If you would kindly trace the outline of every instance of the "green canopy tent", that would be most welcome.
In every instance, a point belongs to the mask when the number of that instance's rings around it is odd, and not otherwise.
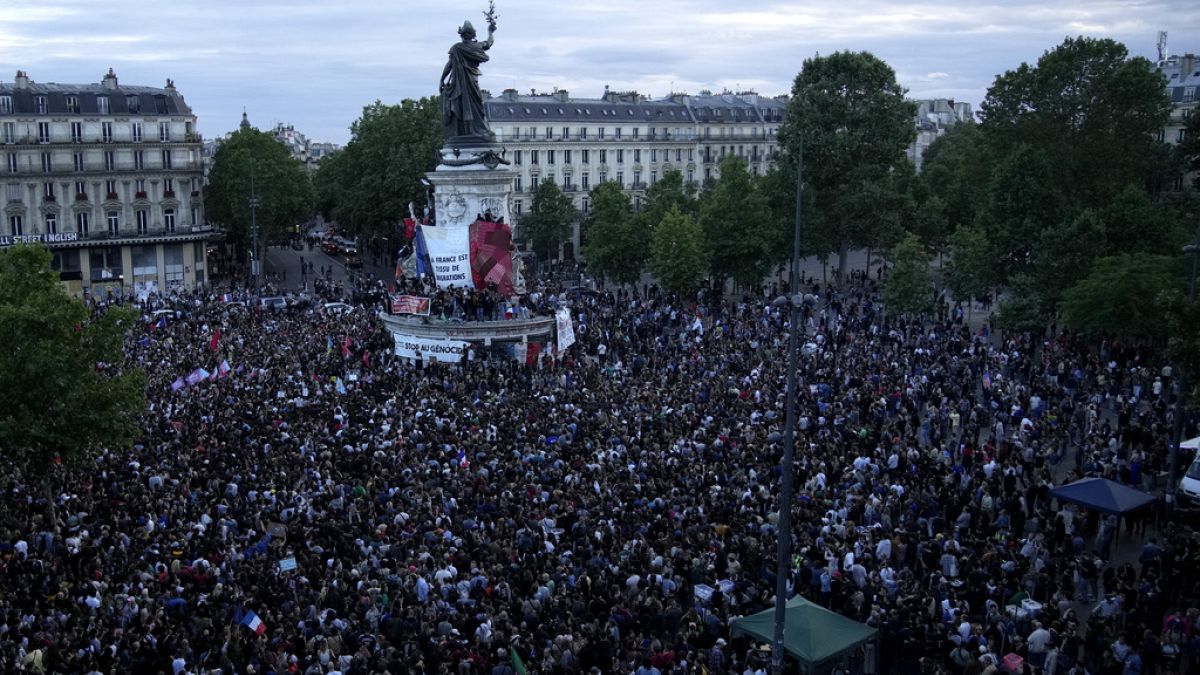
[[[878,630],[828,610],[797,595],[786,603],[784,642],[786,652],[798,661],[805,672],[821,672],[824,665],[831,665],[834,659],[874,639]],[[731,623],[731,636],[746,635],[769,644],[774,643],[774,609],[769,609],[759,613],[734,619]]]

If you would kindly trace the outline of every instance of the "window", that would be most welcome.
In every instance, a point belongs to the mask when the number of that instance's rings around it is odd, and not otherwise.
[[[568,149],[563,151],[563,164],[570,165],[572,161],[572,151]]]
[[[115,180],[107,180],[105,184],[106,196],[107,199],[114,200],[118,198],[117,183]]]
[[[53,169],[52,154],[48,152],[44,152],[40,154],[42,171],[49,174]]]
[[[176,216],[175,209],[165,209],[163,215],[163,221],[166,232],[175,232]]]
[[[136,210],[135,215],[137,233],[143,235],[147,233],[148,229],[148,212],[145,210]]]
[[[133,156],[133,162],[135,170],[144,170],[144,152],[139,150],[140,151],[134,151]]]
[[[9,95],[0,96],[0,114],[10,114],[13,112],[12,101],[12,97]]]
[[[172,169],[172,150],[163,150],[161,153],[162,168],[167,169]]]
[[[522,200],[518,199],[514,201],[514,209],[517,215],[522,214],[523,207]]]
[[[120,225],[120,216],[118,211],[109,211],[106,215],[108,233],[115,235],[119,233]]]
[[[1186,135],[1186,129],[1179,129],[1177,133],[1177,142],[1181,143],[1184,142]]]
[[[39,96],[35,98],[36,110],[38,114],[47,114],[47,100],[45,96]]]
[[[107,143],[113,141],[113,128],[111,122],[102,122],[102,141]]]
[[[633,153],[634,155],[634,162],[638,164],[641,160],[641,158],[640,149],[634,149]]]
[[[615,139],[621,139],[622,135],[622,128],[618,127],[615,130],[614,135]]]
[[[1189,86],[1184,88],[1182,99],[1183,102],[1192,102],[1195,98],[1196,86]]]
[[[513,161],[514,165],[522,165],[522,150],[517,150],[513,152],[514,157]]]
[[[75,172],[80,172],[84,171],[84,153],[80,152],[74,152],[73,155],[73,164]]]
[[[552,149],[547,151],[547,163],[551,165],[556,164],[556,151]]]
[[[175,189],[174,188],[174,178],[165,178],[164,181],[164,196],[169,197],[174,196]]]
[[[7,197],[9,202],[22,202],[21,185],[17,183],[10,183],[8,186],[8,193]]]
[[[605,128],[601,126],[598,130],[598,138],[602,140],[605,138]]]
[[[523,192],[523,177],[518,175],[514,180],[514,192]]]
[[[539,164],[539,150],[531,150],[530,153],[531,165],[535,165]]]
[[[53,212],[45,213],[44,222],[45,220],[45,232],[48,234],[58,234],[57,221],[57,214]]]
[[[18,172],[18,156],[15,152],[8,155],[7,160],[8,170],[10,173],[14,173]]]
[[[568,140],[569,138],[569,127],[562,127],[562,139],[564,140]]]
[[[581,199],[581,211],[586,214],[589,210],[589,200],[586,196]]]
[[[512,127],[512,136],[513,140],[520,140],[520,127]]]
[[[651,171],[650,174],[650,185],[654,185],[656,183],[657,177],[657,171]]]
[[[607,181],[607,173],[603,171],[601,171],[600,173],[599,171],[598,179],[599,183],[603,183]]]
[[[70,128],[71,132],[71,142],[76,143],[82,142],[83,138],[82,122],[71,122]]]
[[[46,122],[38,122],[38,137],[39,143],[49,143],[51,140],[51,132],[50,123]]]
[[[619,164],[624,162],[624,149],[616,149],[616,162]]]
[[[554,173],[550,173],[545,176],[545,182],[551,185],[555,185],[556,182]]]
[[[43,194],[48,200],[53,201],[55,197],[54,184],[53,182],[45,182],[43,185]]]
[[[102,96],[97,97],[98,112],[105,115],[110,113],[110,104],[108,96]]]
[[[530,127],[529,130],[529,137],[531,140],[535,140],[537,138],[537,134],[536,127]]]
[[[23,229],[23,220],[21,215],[13,215],[9,217],[10,233],[13,236],[21,236],[24,234]]]
[[[136,95],[126,95],[126,101],[127,111],[130,113],[140,113],[140,98]]]
[[[133,142],[137,142],[139,143],[143,141],[143,128],[141,122],[133,122],[131,125],[131,138]]]
[[[66,104],[67,113],[77,114],[80,112],[78,96],[66,96],[65,100]]]
[[[135,190],[140,198],[145,198],[146,194],[146,190],[145,179],[137,179],[135,182]]]
[[[650,154],[650,161],[652,162],[656,162],[657,160],[657,150],[655,149],[651,149]],[[664,153],[666,152],[665,150]]]
[[[194,226],[199,225],[198,208],[192,206],[191,211],[191,224]],[[202,251],[204,247],[197,247],[198,251]],[[202,255],[202,253],[198,253],[198,255]]]
[[[589,189],[589,173],[585,172],[581,174],[581,185],[582,189],[587,190]]]
[[[688,152],[688,160],[689,162],[694,161],[694,149],[689,147]]]
[[[553,127],[546,127],[545,131],[547,140],[552,140],[553,138],[553,134],[554,132]]]
[[[694,171],[689,169],[687,172],[687,182],[689,183],[693,183],[694,181]]]
[[[623,189],[624,185],[623,176],[623,172],[618,171],[616,174],[616,181]]]
[[[599,161],[602,165],[607,163],[607,150],[602,148],[599,152]]]
[[[84,211],[76,212],[76,222],[77,232],[81,235],[87,235],[90,230],[90,216],[88,212]]]
[[[639,138],[639,133],[640,129],[636,127],[632,130],[634,140]]]
[[[587,139],[587,127],[579,127],[578,137],[581,139]]]
[[[115,170],[115,153],[112,151],[104,151],[104,163],[106,171],[111,171]]]
[[[169,122],[159,122],[159,142],[169,142],[171,139],[170,126]]]
[[[3,122],[3,142],[7,144],[15,143],[15,123],[11,122]]]
[[[641,185],[641,171],[633,171],[633,180],[635,187]]]

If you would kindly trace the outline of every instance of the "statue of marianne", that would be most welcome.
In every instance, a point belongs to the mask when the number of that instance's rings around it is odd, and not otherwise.
[[[493,44],[493,35],[496,27],[494,10],[485,14],[488,22],[488,38],[483,42],[476,41],[476,32],[469,20],[458,30],[461,40],[450,48],[448,61],[442,73],[439,87],[445,140],[448,144],[467,145],[474,143],[493,143],[496,139],[487,121],[482,92],[479,84],[480,64],[489,60],[487,51]]]

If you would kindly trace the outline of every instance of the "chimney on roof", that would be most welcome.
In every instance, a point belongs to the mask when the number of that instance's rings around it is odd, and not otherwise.
[[[165,89],[169,91],[175,91],[175,86],[171,77],[166,79]]]
[[[503,90],[502,94],[502,98],[506,99],[510,101],[515,101],[518,96],[518,91],[514,88],[508,88]]]
[[[1180,59],[1180,81],[1191,76],[1195,68],[1196,60],[1195,54],[1191,53],[1185,53]]]
[[[116,90],[118,87],[118,80],[113,69],[110,67],[102,80],[102,87],[107,90]]]
[[[27,89],[30,81],[25,71],[17,70],[14,82],[14,89]]]
[[[558,101],[565,103],[569,101],[569,92],[566,90],[556,90],[555,95]]]

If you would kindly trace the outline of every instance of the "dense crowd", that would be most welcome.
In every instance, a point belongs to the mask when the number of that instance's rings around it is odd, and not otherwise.
[[[570,297],[578,343],[564,354],[524,366],[478,345],[458,366],[409,364],[396,358],[372,306],[337,312],[315,305],[269,311],[226,302],[217,293],[154,300],[127,341],[128,362],[149,373],[149,406],[137,444],[102,452],[81,469],[56,471],[51,492],[7,462],[0,474],[0,670],[10,673],[515,673],[759,673],[769,666],[763,645],[729,634],[730,619],[771,607],[773,599],[781,449],[768,440],[782,428],[788,316],[761,296],[733,303],[702,294],[693,302],[642,289]],[[967,327],[955,311],[929,323],[884,314],[872,280],[857,278],[840,292],[814,284],[804,314],[791,588],[811,600],[878,629],[880,637],[839,664],[850,673],[996,673],[1013,653],[1030,673],[1168,673],[1198,666],[1200,539],[1188,528],[1147,515],[1122,523],[1052,501],[1049,488],[1084,475],[1100,475],[1148,490],[1164,464],[1172,376],[1154,353],[1132,345],[1085,342],[1063,332],[1039,344]],[[548,311],[565,299],[563,291],[541,286],[524,303],[530,311]],[[1135,539],[1142,552],[1128,563],[1115,555]],[[53,494],[58,522],[50,523],[44,494]],[[169,321],[150,311],[163,307],[178,310]]]

